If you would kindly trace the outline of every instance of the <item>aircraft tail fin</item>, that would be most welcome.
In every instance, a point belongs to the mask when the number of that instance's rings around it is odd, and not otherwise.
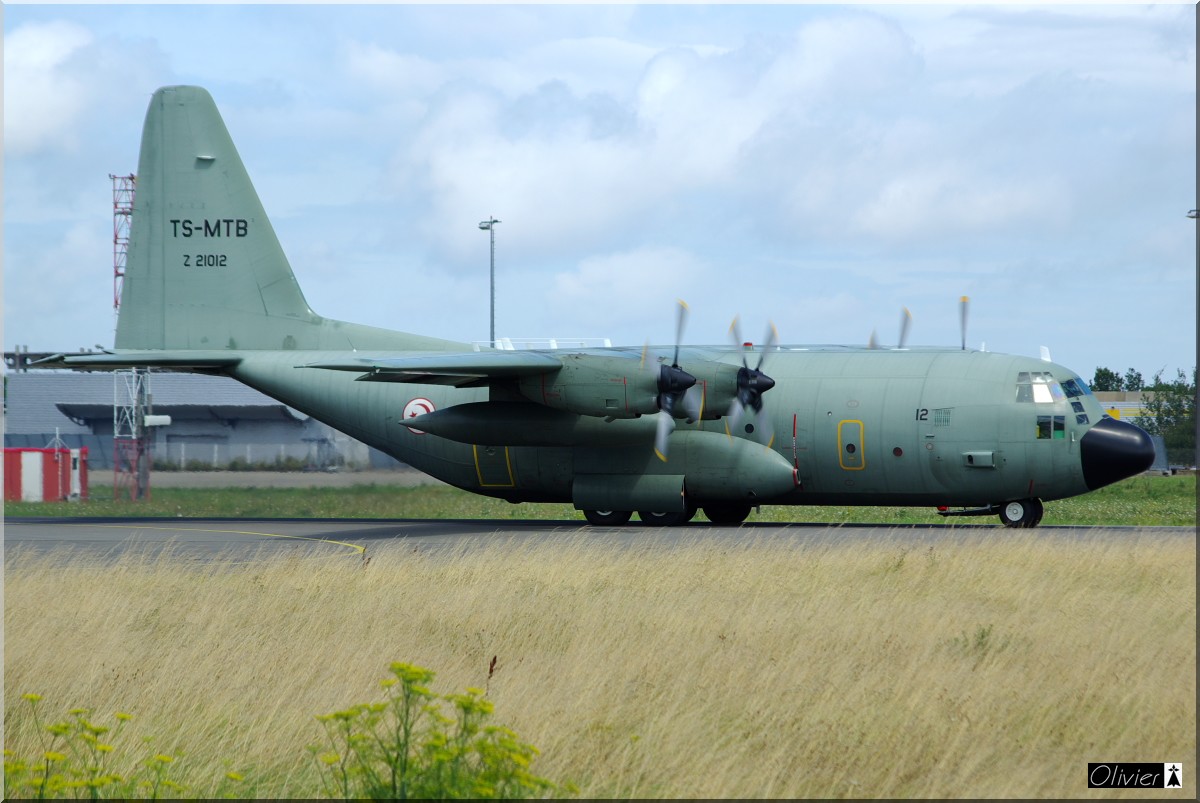
[[[154,93],[144,123],[125,276],[115,342],[117,349],[249,350],[257,349],[336,350],[361,348],[384,349],[438,348],[447,342],[322,318],[309,307],[214,101],[207,91],[196,86],[163,87]]]

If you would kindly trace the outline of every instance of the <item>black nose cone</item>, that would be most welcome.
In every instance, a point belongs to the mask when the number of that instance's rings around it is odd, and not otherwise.
[[[1082,437],[1080,444],[1081,461],[1085,482],[1089,489],[1093,490],[1148,470],[1155,458],[1154,445],[1149,435],[1139,427],[1105,416]]]

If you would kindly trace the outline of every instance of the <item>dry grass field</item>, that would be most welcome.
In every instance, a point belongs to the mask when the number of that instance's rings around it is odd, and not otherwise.
[[[579,785],[581,797],[1085,797],[1088,761],[1183,761],[1182,792],[1129,792],[1130,797],[1196,797],[1196,588],[1194,539],[1187,536],[1081,538],[1001,531],[932,546],[885,539],[868,543],[679,542],[674,546],[617,546],[582,533],[555,543],[484,545],[456,554],[410,548],[376,549],[370,562],[324,556],[233,564],[128,557],[105,566],[10,554],[5,567],[5,743],[20,755],[41,755],[22,693],[39,692],[46,718],[81,705],[107,723],[116,711],[133,713],[125,761],[155,753],[176,756],[172,775],[198,797],[212,797],[229,769],[245,777],[239,796],[319,797],[316,765],[306,747],[322,737],[313,715],[380,698],[378,683],[393,660],[435,669],[437,693],[485,686],[495,717],[543,752],[532,768],[538,775]]]

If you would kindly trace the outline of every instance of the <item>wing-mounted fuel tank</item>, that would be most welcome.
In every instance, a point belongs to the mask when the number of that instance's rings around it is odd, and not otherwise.
[[[611,446],[653,442],[657,424],[653,416],[609,421],[598,417],[532,403],[495,401],[459,404],[406,420],[405,424],[426,433],[463,443],[490,446]]]

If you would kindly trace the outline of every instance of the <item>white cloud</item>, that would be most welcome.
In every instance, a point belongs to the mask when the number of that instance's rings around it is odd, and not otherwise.
[[[437,90],[450,76],[450,72],[443,66],[420,56],[398,52],[372,43],[351,42],[344,45],[343,49],[346,66],[350,78],[363,81],[372,87],[403,95],[424,95]]]
[[[708,268],[693,255],[678,248],[647,246],[630,251],[586,258],[572,271],[556,275],[547,296],[550,304],[556,308],[572,311],[572,317],[586,329],[609,332],[626,328],[646,320],[671,322],[675,301],[681,289],[711,279]]]
[[[462,222],[493,213],[506,223],[500,231],[506,247],[529,255],[560,249],[564,244],[593,239],[638,210],[655,191],[648,186],[639,153],[625,142],[591,137],[582,118],[571,111],[557,124],[515,139],[500,132],[503,100],[478,92],[460,94],[443,104],[427,121],[411,151],[397,156],[410,172],[396,175],[412,191],[428,193],[422,233],[452,260],[460,260],[475,252],[477,244],[461,233]]]
[[[5,265],[5,348],[19,343],[34,350],[71,350],[96,344],[111,345],[113,325],[112,306],[112,270],[105,267],[105,256],[111,262],[111,229],[93,226],[90,221],[81,221],[64,229],[54,228],[54,237],[35,247],[15,250],[6,244]],[[19,309],[19,315],[8,314],[14,308]]]
[[[874,198],[857,212],[853,221],[863,232],[889,239],[915,239],[932,235],[967,235],[1017,225],[1044,224],[1051,219],[1061,219],[1067,214],[1068,200],[1066,192],[1051,180],[1022,177],[1018,182],[982,175],[967,166],[948,163],[921,164],[917,169],[894,175],[881,185]]]
[[[576,94],[607,93],[620,97],[627,94],[646,64],[655,54],[655,47],[612,37],[591,36],[585,37],[554,39],[534,46],[518,57],[518,63],[532,76],[535,86],[550,76],[567,84]]]
[[[87,29],[69,22],[29,23],[6,35],[4,43],[4,122],[5,148],[12,153],[22,154],[75,143],[78,139],[77,124],[91,102],[87,75],[72,63],[72,57],[92,42],[94,37]]]

